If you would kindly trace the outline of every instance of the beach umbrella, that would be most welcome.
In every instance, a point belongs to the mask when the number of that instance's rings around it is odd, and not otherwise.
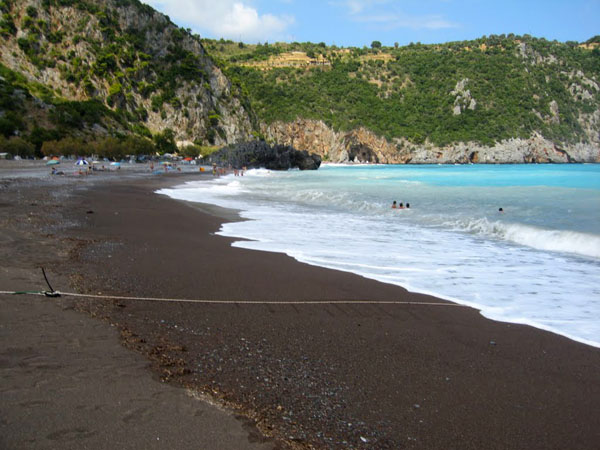
[[[111,162],[110,165],[113,166],[120,166],[120,162]]]
[[[46,165],[55,165],[60,164],[60,161],[58,160],[53,160],[55,159],[51,160],[50,160],[46,162]]]
[[[83,159],[79,159],[75,164],[77,166],[85,166],[89,165],[89,162],[87,160]]]

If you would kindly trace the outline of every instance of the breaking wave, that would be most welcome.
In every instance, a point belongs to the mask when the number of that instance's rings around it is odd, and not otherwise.
[[[448,225],[452,225],[454,229],[508,241],[540,250],[570,253],[600,259],[600,237],[595,235],[573,231],[557,230],[550,230],[522,224],[506,223],[498,221],[490,221],[485,218],[463,222],[459,221]]]

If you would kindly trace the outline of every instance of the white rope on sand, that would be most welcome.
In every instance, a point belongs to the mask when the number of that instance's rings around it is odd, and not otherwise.
[[[0,294],[21,295],[63,296],[85,298],[91,298],[111,300],[125,300],[142,301],[163,302],[186,303],[215,304],[232,304],[277,305],[322,305],[345,304],[360,305],[358,304],[381,305],[403,305],[436,306],[467,307],[469,306],[448,302],[424,302],[384,300],[379,301],[375,300],[306,300],[274,301],[259,300],[255,301],[247,300],[219,300],[197,299],[164,298],[150,297],[119,296],[95,294],[84,294],[55,291],[49,292],[42,291],[36,292],[0,291]]]

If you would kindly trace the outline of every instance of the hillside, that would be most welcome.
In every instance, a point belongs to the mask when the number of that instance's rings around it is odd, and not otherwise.
[[[428,148],[435,152],[453,151],[449,159],[457,157],[456,150],[459,146],[481,149],[497,148],[498,143],[534,140],[540,151],[552,147],[558,158],[569,160],[562,151],[567,148],[574,158],[597,159],[600,136],[600,44],[596,37],[584,44],[551,42],[526,36],[489,36],[478,40],[435,45],[412,44],[405,47],[385,48],[374,42],[373,48],[345,49],[317,44],[262,44],[251,46],[225,41],[204,41],[205,47],[221,61],[227,75],[249,94],[254,111],[265,125],[263,132],[276,140],[299,141],[293,130],[315,128],[313,136],[301,137],[303,141],[317,140],[322,149],[329,139],[337,140],[338,150],[329,144],[333,154],[322,154],[336,160],[355,157],[382,162],[403,162],[413,159],[414,153]],[[373,147],[364,142],[342,142],[361,140],[356,130],[372,132],[368,139],[378,140],[379,156]],[[352,151],[352,145],[368,149]]]
[[[203,40],[137,0],[0,0],[0,150],[22,155],[93,152],[114,158],[121,154],[175,151],[177,143],[193,155],[203,150],[200,146],[219,146],[251,140],[259,136],[267,141],[317,153],[326,161],[352,160],[387,163],[600,161],[600,37],[584,43],[557,43],[525,36],[492,36],[470,41],[441,44],[385,47],[374,41],[371,48],[341,48],[320,43],[247,44],[221,40]]]
[[[85,140],[108,135],[166,136],[168,141],[186,141],[201,144],[223,144],[247,138],[253,130],[249,115],[227,79],[203,49],[199,37],[177,27],[165,16],[135,0],[2,0],[0,4],[2,19],[0,23],[1,44],[0,89],[0,130],[6,138],[17,134],[34,143],[38,152],[41,140],[70,138]]]

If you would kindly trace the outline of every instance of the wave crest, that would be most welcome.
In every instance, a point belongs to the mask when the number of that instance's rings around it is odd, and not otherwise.
[[[550,230],[527,225],[493,221],[483,218],[461,223],[461,222],[453,224],[454,228],[461,231],[493,237],[541,250],[571,253],[600,259],[600,236],[580,232],[560,230]]]

